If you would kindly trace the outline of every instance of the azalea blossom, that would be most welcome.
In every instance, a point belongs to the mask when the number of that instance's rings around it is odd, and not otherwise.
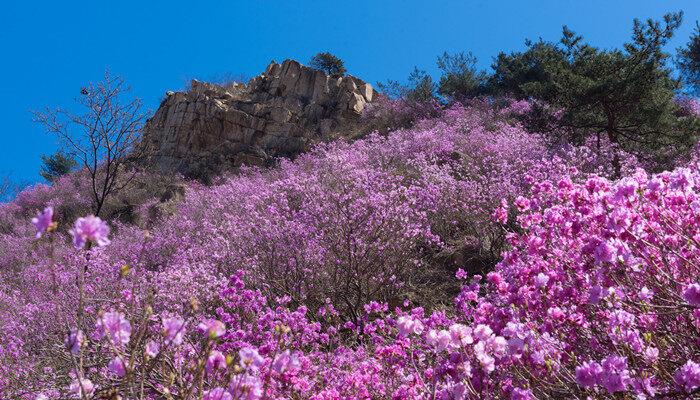
[[[182,344],[183,338],[185,331],[185,322],[182,318],[175,316],[171,317],[167,317],[162,319],[162,323],[164,335],[167,341],[173,344],[178,345]]]
[[[36,217],[32,218],[31,222],[35,226],[36,230],[36,238],[40,238],[44,232],[48,232],[55,229],[56,225],[53,221],[54,210],[52,206],[47,206],[43,211],[38,213]]]
[[[244,348],[239,351],[240,365],[244,369],[251,368],[256,369],[263,365],[264,361],[263,357],[261,357],[256,349],[252,348]]]
[[[80,398],[84,396],[88,398],[92,396],[95,390],[94,384],[88,379],[80,379],[78,380],[74,380],[71,384],[69,388],[69,392],[75,396]]]
[[[98,217],[90,215],[90,216],[78,218],[75,223],[74,227],[70,231],[70,233],[73,238],[73,245],[78,249],[82,249],[89,243],[95,244],[99,246],[107,246],[110,242],[108,237],[110,230],[108,225]]]
[[[111,360],[108,364],[108,370],[114,374],[119,377],[123,377],[126,373],[126,364],[123,358],[118,356]]]
[[[197,327],[201,332],[206,334],[210,339],[214,339],[219,337],[224,334],[226,329],[225,324],[220,321],[213,319],[207,319],[199,324]]]
[[[205,369],[208,374],[212,374],[218,369],[226,369],[227,366],[225,357],[220,351],[214,350],[210,352],[208,358],[207,356],[207,361],[205,365]]]
[[[65,345],[73,355],[77,355],[80,351],[80,349],[83,344],[85,339],[84,335],[82,331],[74,328],[70,331],[69,335],[65,338]]]
[[[301,364],[297,355],[291,352],[287,349],[277,356],[274,360],[272,364],[272,369],[280,374],[292,370],[290,371],[296,370],[300,368]]]
[[[129,322],[125,317],[123,313],[116,311],[112,311],[102,314],[97,320],[95,326],[96,330],[95,334],[97,339],[102,339],[103,337],[107,337],[113,345],[121,346],[129,343],[131,334],[131,326]]]
[[[684,289],[683,294],[683,298],[691,305],[695,307],[700,307],[700,283],[695,283],[690,285],[689,285]]]

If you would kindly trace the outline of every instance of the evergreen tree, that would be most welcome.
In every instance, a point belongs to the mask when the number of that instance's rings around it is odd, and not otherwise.
[[[520,53],[500,54],[494,65],[494,74],[490,82],[496,93],[507,93],[519,98],[539,99],[562,111],[559,126],[571,129],[557,129],[556,132],[569,132],[565,139],[574,143],[583,141],[588,135],[606,136],[608,140],[646,160],[653,161],[660,167],[666,166],[668,161],[682,152],[689,150],[695,143],[699,129],[698,120],[694,118],[678,118],[678,107],[673,99],[681,83],[672,77],[666,62],[668,55],[661,50],[681,23],[682,12],[664,15],[663,23],[651,20],[644,22],[634,21],[632,40],[621,49],[600,49],[584,43],[582,38],[564,26],[561,43],[530,42],[526,51]]]
[[[425,71],[414,67],[414,69],[409,75],[407,85],[393,80],[389,80],[385,83],[377,83],[377,90],[390,98],[400,98],[412,103],[422,103],[436,101],[436,96],[437,86],[430,75]]]
[[[77,162],[71,157],[58,150],[57,152],[52,155],[42,155],[41,158],[43,164],[40,169],[40,174],[46,181],[51,182],[64,175],[72,171],[77,166]]]
[[[438,93],[447,100],[454,101],[460,101],[469,98],[475,97],[483,93],[487,76],[485,72],[477,72],[476,67],[476,59],[474,55],[469,52],[465,53],[461,52],[453,55],[446,53],[438,57],[437,62],[438,67],[442,72],[438,85]]]
[[[684,81],[687,85],[691,87],[695,95],[700,95],[700,24],[696,23],[696,28],[685,48],[679,48],[678,50],[677,63]]]
[[[335,76],[341,76],[345,75],[347,71],[344,66],[344,62],[339,58],[332,54],[328,52],[322,52],[317,54],[310,60],[309,65],[313,68],[322,71],[328,75]]]

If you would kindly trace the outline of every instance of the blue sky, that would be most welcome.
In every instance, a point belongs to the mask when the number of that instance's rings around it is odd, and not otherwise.
[[[616,47],[629,38],[633,18],[659,18],[667,11],[683,10],[686,18],[671,47],[676,47],[686,42],[700,16],[700,2],[696,0],[674,1],[619,0],[455,1],[374,0],[336,1],[178,1],[122,0],[118,1],[7,1],[0,15],[0,125],[0,172],[22,182],[38,182],[39,156],[56,151],[56,139],[31,122],[30,110],[50,106],[70,105],[83,84],[100,79],[106,67],[125,78],[149,109],[156,108],[165,91],[181,89],[190,78],[213,79],[229,74],[253,76],[263,71],[270,60],[296,59],[303,62],[319,51],[330,51],[343,58],[350,73],[371,82],[405,78],[415,65],[435,74],[435,59],[440,53],[470,50],[478,57],[480,66],[487,69],[497,52],[523,49],[525,38],[557,40],[565,23],[591,43],[603,47]]]

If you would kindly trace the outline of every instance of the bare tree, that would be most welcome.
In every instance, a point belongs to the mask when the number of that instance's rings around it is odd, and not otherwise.
[[[11,200],[23,189],[28,185],[15,182],[9,175],[0,175],[0,203],[7,202]]]
[[[65,148],[88,172],[92,181],[93,210],[95,215],[99,215],[108,197],[126,186],[136,172],[129,164],[144,155],[138,143],[142,126],[147,115],[141,111],[141,99],[126,97],[130,89],[119,76],[111,76],[107,71],[102,81],[81,88],[81,96],[75,100],[82,112],[77,113],[59,108],[46,110],[42,112],[34,112],[34,120],[45,126],[47,132],[57,135]]]

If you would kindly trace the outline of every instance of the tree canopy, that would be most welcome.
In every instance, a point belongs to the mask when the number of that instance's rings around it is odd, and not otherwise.
[[[690,87],[692,92],[697,95],[700,95],[700,25],[696,21],[696,26],[695,30],[685,48],[678,48],[677,64],[681,72],[681,75],[685,83]]]
[[[70,156],[59,150],[55,153],[51,155],[41,155],[42,165],[40,169],[40,174],[46,181],[51,182],[64,175],[72,171],[77,165],[76,160]]]
[[[697,118],[678,118],[679,107],[673,100],[681,86],[680,81],[672,77],[671,70],[665,63],[669,56],[662,50],[681,23],[682,13],[665,14],[662,22],[650,20],[643,22],[635,19],[631,40],[620,49],[601,49],[585,43],[582,37],[565,27],[559,43],[540,41],[527,43],[527,50],[508,54],[500,53],[493,65],[494,73],[489,80],[493,93],[510,95],[522,99],[536,99],[547,103],[552,109],[560,111],[558,125],[570,128],[568,139],[576,143],[592,135],[604,135],[608,140],[641,157],[656,160],[662,165],[674,155],[687,150],[696,142],[698,123]]]
[[[313,68],[324,72],[329,75],[334,76],[341,76],[345,75],[347,71],[342,60],[336,56],[328,52],[321,52],[317,54],[310,60],[309,65]]]

